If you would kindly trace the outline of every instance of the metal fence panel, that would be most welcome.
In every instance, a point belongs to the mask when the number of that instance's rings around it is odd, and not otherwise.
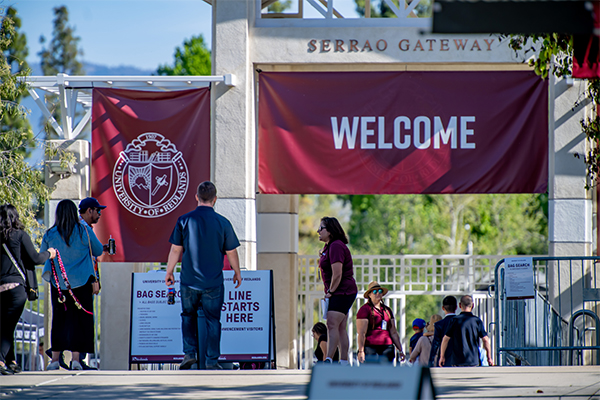
[[[488,294],[488,287],[493,284],[494,265],[505,256],[459,255],[353,255],[354,273],[359,292],[357,300],[350,311],[348,329],[351,353],[356,354],[356,328],[353,320],[358,310],[366,301],[362,296],[371,281],[375,280],[389,289],[385,302],[394,310],[397,329],[400,334],[403,347],[407,351],[405,333],[406,295],[454,295],[473,294],[476,312],[490,331],[494,329],[495,311],[493,299]],[[311,334],[312,325],[320,320],[319,300],[324,295],[322,282],[319,275],[318,256],[299,256],[298,275],[298,323],[296,356],[298,368],[306,369],[311,367],[315,343]],[[495,341],[491,331],[492,347]],[[356,362],[352,356],[350,362]]]
[[[496,333],[496,358],[499,365],[525,365],[546,366],[569,365],[597,365],[600,361],[600,323],[597,315],[600,303],[598,273],[598,264],[600,257],[533,257],[535,295],[533,299],[519,300],[507,300],[504,273],[504,259],[499,261],[495,269],[497,285],[495,303],[496,312],[499,317]]]
[[[38,278],[38,284],[39,298],[33,302],[27,301],[23,312],[14,333],[15,345],[15,354],[16,360],[23,370],[30,371],[45,369],[40,363],[38,356],[38,345],[43,338],[45,333],[44,325],[43,302],[45,298],[45,287],[44,282],[41,278],[42,266],[36,266],[36,274]]]

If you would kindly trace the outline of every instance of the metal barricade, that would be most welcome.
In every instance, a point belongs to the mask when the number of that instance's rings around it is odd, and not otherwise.
[[[14,334],[14,348],[16,360],[23,370],[38,370],[44,367],[39,365],[40,364],[38,348],[39,342],[44,336],[45,331],[44,326],[43,302],[45,297],[44,283],[41,279],[42,266],[36,266],[36,272],[38,280],[39,299],[32,302],[27,301],[23,312],[17,325]]]
[[[599,257],[532,257],[534,280],[534,299],[510,300],[506,296],[505,259],[500,260],[495,267],[495,301],[497,329],[495,333],[496,351],[496,361],[498,365],[526,365],[547,366],[570,365],[598,365],[600,361],[600,320],[598,316],[600,301],[600,278],[598,268]]]

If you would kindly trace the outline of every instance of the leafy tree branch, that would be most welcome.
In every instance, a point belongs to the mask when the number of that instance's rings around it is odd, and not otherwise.
[[[14,40],[20,37],[16,31],[15,13],[8,12],[2,17],[0,31],[0,204],[10,203],[16,207],[24,224],[34,240],[41,241],[44,227],[38,220],[37,215],[41,208],[49,198],[51,190],[44,182],[44,176],[41,162],[36,165],[32,165],[25,160],[31,150],[37,147],[45,147],[45,142],[35,137],[27,120],[29,110],[19,104],[20,100],[27,92],[27,86],[22,79],[30,74],[29,68],[21,61],[17,62],[15,57]],[[68,156],[58,155],[66,160]],[[26,49],[20,48],[21,55]]]

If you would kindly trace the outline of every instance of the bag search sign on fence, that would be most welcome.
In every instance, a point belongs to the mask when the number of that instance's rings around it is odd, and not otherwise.
[[[531,257],[523,257],[519,258],[505,258],[505,271],[506,293],[508,300],[526,299],[535,298],[534,286],[533,263]]]
[[[225,296],[221,316],[222,331],[221,342],[221,356],[219,360],[226,361],[270,361],[274,359],[274,319],[272,295],[272,270],[262,271],[242,271],[242,285],[236,290],[233,283],[233,271],[224,271]],[[179,363],[183,358],[181,325],[180,273],[175,273],[175,285],[176,301],[175,305],[167,305],[168,290],[165,284],[165,270],[146,273],[133,273],[132,282],[130,353],[130,364],[141,363]]]

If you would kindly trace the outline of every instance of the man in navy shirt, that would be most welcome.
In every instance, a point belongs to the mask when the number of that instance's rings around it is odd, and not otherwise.
[[[445,314],[445,318],[439,321],[434,324],[434,335],[430,354],[429,365],[432,367],[437,366],[437,357],[439,357],[439,352],[442,341],[452,320],[456,316],[457,302],[455,296],[447,296],[443,299],[442,308]],[[451,340],[448,345],[445,355],[446,362],[446,366],[452,366],[451,358],[452,340]]]
[[[439,365],[444,366],[446,362],[445,355],[448,344],[451,338],[453,339],[452,352],[452,366],[480,366],[479,341],[480,337],[483,342],[483,346],[487,353],[488,364],[493,367],[493,362],[489,337],[487,335],[482,320],[472,314],[473,300],[471,296],[466,295],[461,298],[459,305],[461,309],[461,313],[453,318],[451,323],[443,339],[441,347]]]
[[[182,330],[184,357],[179,369],[190,369],[197,361],[196,354],[198,347],[198,322],[206,324],[206,369],[223,369],[218,363],[220,352],[221,326],[220,320],[221,310],[224,299],[223,268],[225,254],[234,272],[233,282],[238,289],[242,281],[237,250],[240,244],[231,224],[227,219],[214,211],[214,206],[217,200],[215,184],[206,180],[198,186],[196,197],[199,206],[193,211],[180,216],[169,240],[172,245],[169,253],[165,281],[167,287],[174,284],[174,269],[183,253],[180,279]]]

